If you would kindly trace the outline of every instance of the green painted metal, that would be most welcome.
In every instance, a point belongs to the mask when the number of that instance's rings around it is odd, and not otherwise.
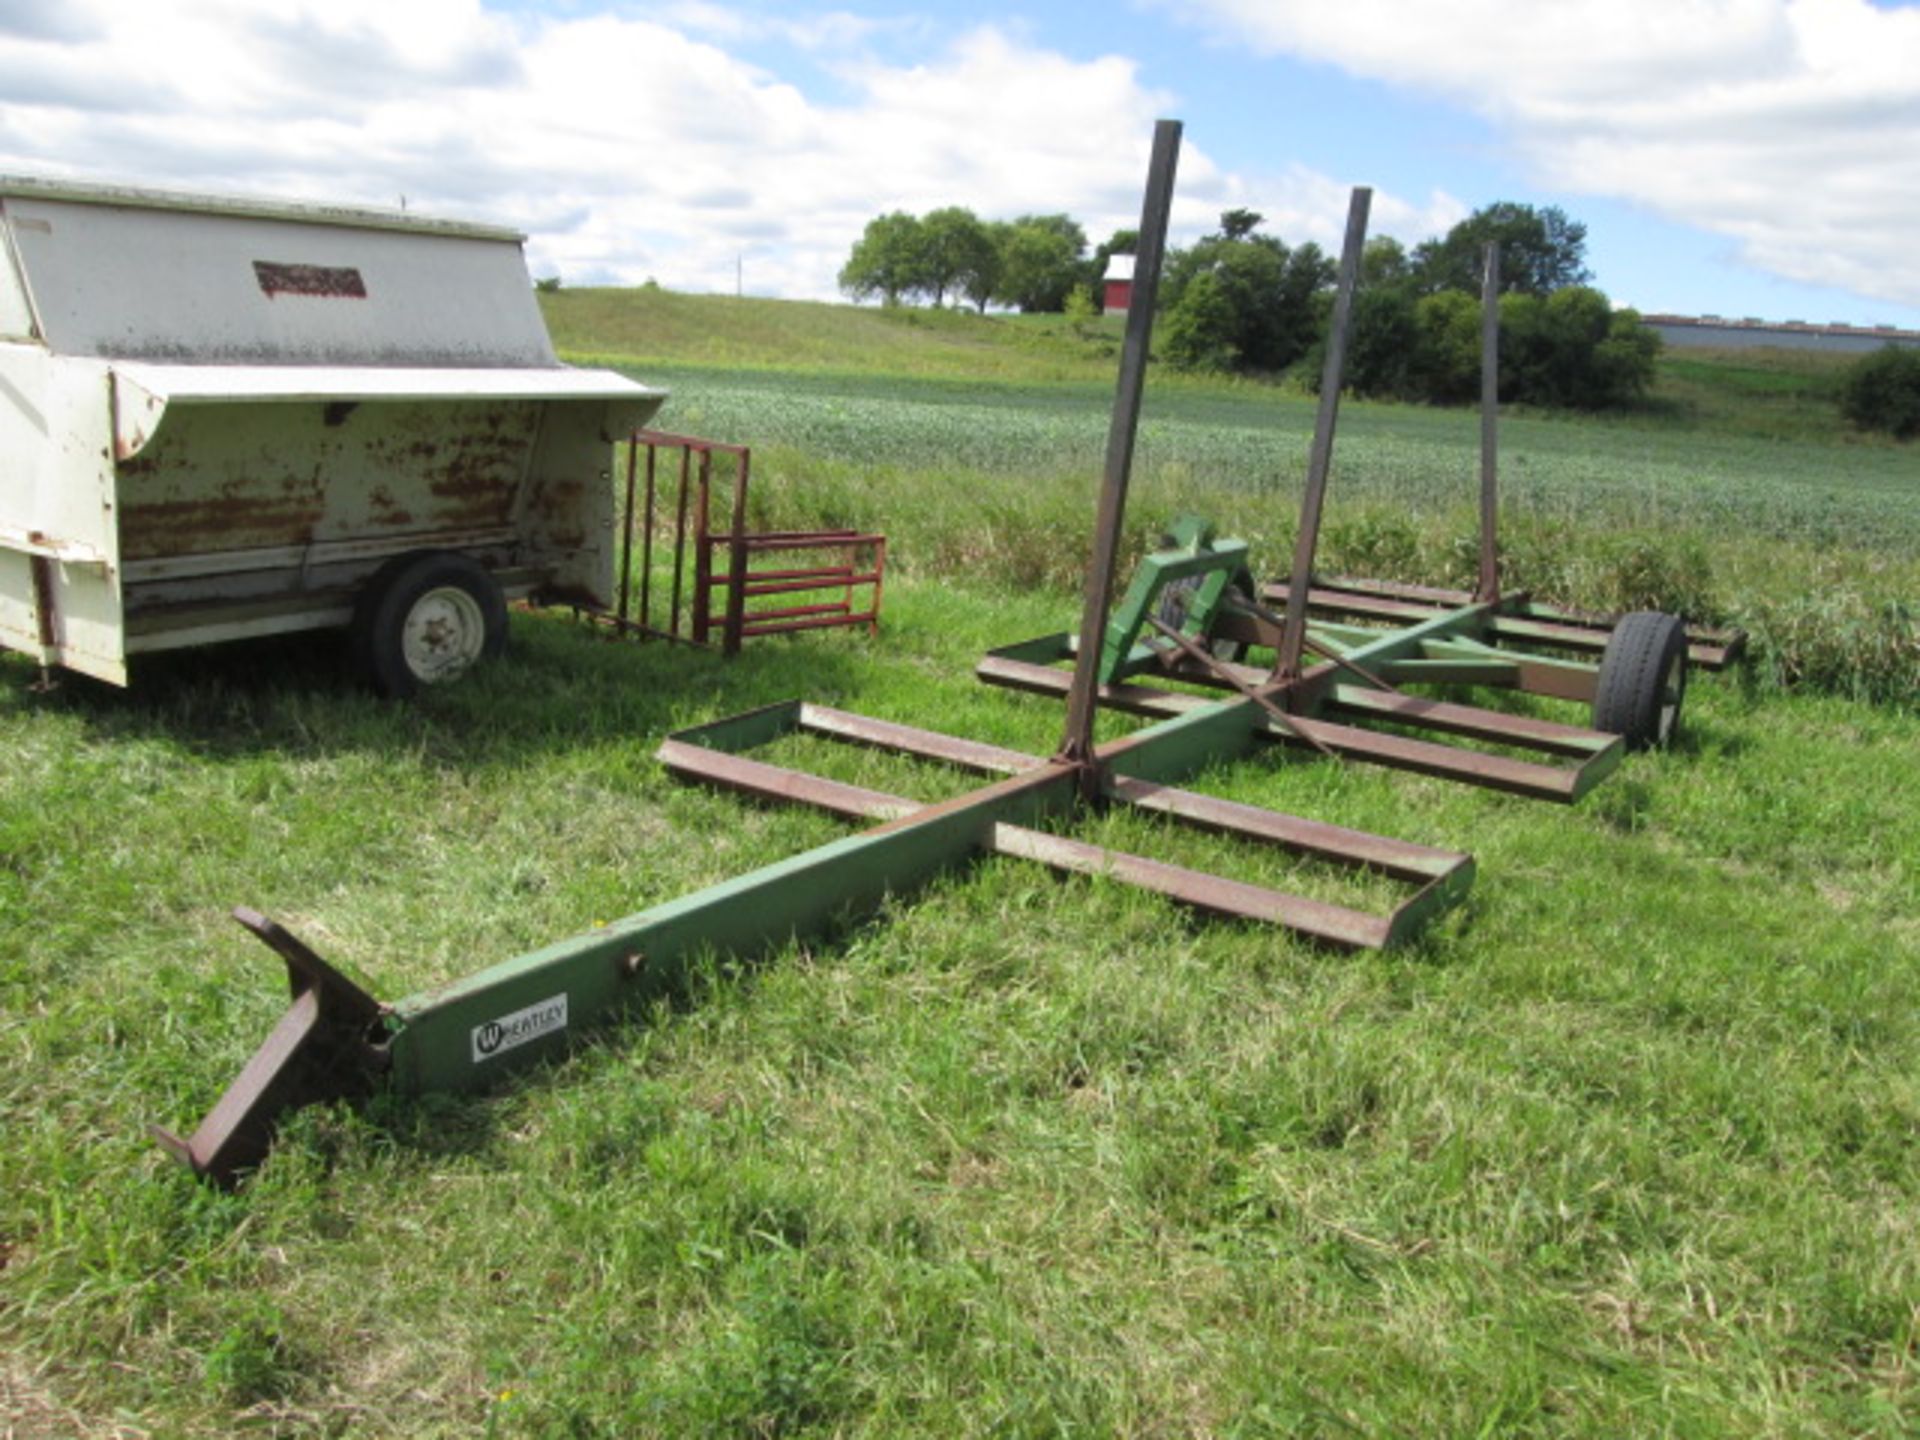
[[[448,986],[400,1001],[392,1008],[392,1077],[398,1089],[413,1091],[472,1088],[555,1049],[577,1030],[676,992],[683,983],[688,963],[703,955],[756,956],[798,937],[825,933],[873,911],[888,894],[904,893],[990,849],[995,822],[1030,824],[1071,807],[1075,775],[1069,766],[1050,766],[983,788],[957,802],[925,809],[619,920],[585,934],[494,965]],[[726,750],[765,742],[790,729],[800,704],[792,702],[677,735],[679,742]],[[520,1043],[486,1049],[487,1028],[544,1005],[565,1018]]]
[[[1175,627],[1192,638],[1205,637],[1230,588],[1237,585],[1250,595],[1254,584],[1247,563],[1248,546],[1241,540],[1215,540],[1211,525],[1196,516],[1183,516],[1170,528],[1173,544],[1144,556],[1123,598],[1115,607],[1103,637],[1097,678],[1104,685],[1159,665],[1159,650],[1140,639],[1173,583],[1196,578],[1199,584],[1189,597]]]

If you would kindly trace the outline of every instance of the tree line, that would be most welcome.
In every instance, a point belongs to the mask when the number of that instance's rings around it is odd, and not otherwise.
[[[1488,240],[1501,245],[1501,399],[1577,409],[1623,405],[1642,395],[1651,383],[1660,340],[1631,310],[1617,310],[1591,280],[1585,260],[1586,227],[1555,208],[1500,202],[1479,209],[1445,234],[1409,248],[1390,236],[1372,239],[1364,251],[1348,352],[1346,387],[1361,396],[1442,403],[1471,400],[1479,388],[1481,256]],[[1316,376],[1335,284],[1335,262],[1310,241],[1294,246],[1260,230],[1264,217],[1249,209],[1223,212],[1218,230],[1168,254],[1162,274],[1159,355],[1174,366],[1193,370],[1276,375],[1306,361]],[[1011,222],[983,222],[966,209],[951,207],[917,218],[900,211],[871,221],[839,276],[847,294],[897,304],[913,298],[1035,311],[1095,312],[1100,308],[1100,280],[1112,253],[1131,253],[1136,236],[1121,231],[1089,256],[1085,231],[1067,215],[1026,216]]]
[[[919,217],[898,210],[869,221],[838,276],[841,290],[858,300],[877,298],[889,306],[919,298],[936,305],[966,302],[983,311],[990,303],[1030,313],[1098,308],[1097,287],[1111,254],[1132,251],[1137,237],[1133,231],[1119,231],[1089,255],[1088,238],[1082,226],[1066,214],[1026,215],[1011,221],[983,221],[965,207],[945,207]]]

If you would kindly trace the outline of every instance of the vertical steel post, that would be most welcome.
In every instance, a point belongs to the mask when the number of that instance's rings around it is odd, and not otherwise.
[[[1104,472],[1085,591],[1079,643],[1062,743],[1056,758],[1090,768],[1094,758],[1093,737],[1099,660],[1107,621],[1154,315],[1182,127],[1177,120],[1161,120],[1156,123],[1115,402],[1111,417]],[[1097,787],[1097,777],[1088,772],[1087,787]]]
[[[616,614],[620,624],[615,627],[615,634],[623,632],[628,619],[632,569],[632,559],[636,518],[634,511],[637,463],[640,442],[635,434],[629,436],[622,519],[624,532],[621,553],[617,608]]]
[[[671,588],[669,633],[677,638],[680,634],[680,609],[685,556],[691,464],[691,449],[683,446],[681,450],[677,492],[672,579]]]
[[[651,577],[656,515],[656,474],[657,444],[649,440],[647,447],[640,592],[640,636],[644,640],[651,624]]]
[[[710,531],[710,491],[712,460],[712,451],[702,445],[700,451],[694,544],[695,560],[692,611],[692,637],[697,642],[705,643],[709,638],[711,615],[712,538]]]
[[[1483,286],[1481,400],[1481,475],[1479,580],[1475,599],[1486,604],[1497,600],[1500,592],[1497,529],[1497,418],[1498,412],[1500,253],[1498,241],[1488,241],[1484,253]]]
[[[1331,316],[1316,419],[1289,588],[1284,626],[1273,675],[1278,680],[1292,680],[1300,674],[1313,565],[1331,460],[1352,307],[1370,210],[1371,188],[1356,186],[1352,192],[1334,306]]]
[[[743,640],[747,583],[748,555],[746,528],[750,454],[744,450],[735,455],[735,481],[730,528],[729,577],[722,652],[731,655],[738,653]]]

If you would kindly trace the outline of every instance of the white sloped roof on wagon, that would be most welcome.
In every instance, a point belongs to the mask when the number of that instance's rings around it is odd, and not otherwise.
[[[590,400],[645,400],[665,397],[666,391],[647,386],[612,371],[561,366],[524,368],[463,368],[183,365],[120,362],[111,366],[114,374],[164,402],[366,401],[435,399]]]
[[[556,363],[516,233],[479,226],[404,223],[378,214],[274,205],[166,205],[96,193],[80,199],[51,186],[23,189],[0,180],[0,210],[38,338],[57,356],[206,364],[346,365],[525,368]]]
[[[556,366],[517,368],[468,368],[174,365],[121,362],[110,366],[114,387],[113,419],[117,457],[124,461],[138,455],[154,437],[167,413],[175,406],[227,404],[406,402],[566,402],[604,405],[608,443],[649,420],[668,393],[609,371]]]

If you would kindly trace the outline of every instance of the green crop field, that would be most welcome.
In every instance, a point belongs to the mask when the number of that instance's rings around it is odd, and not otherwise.
[[[1574,808],[1277,752],[1203,776],[1200,789],[1477,855],[1470,900],[1405,951],[1338,955],[1260,928],[1203,922],[1124,886],[996,859],[756,964],[710,956],[677,997],[487,1095],[316,1107],[293,1118],[268,1163],[233,1195],[197,1185],[145,1139],[145,1124],[192,1125],[268,1031],[286,1001],[279,962],[225,918],[236,903],[265,910],[382,998],[396,999],[847,833],[839,821],[672,783],[651,756],[666,730],[794,696],[1042,753],[1058,742],[1060,707],[973,681],[984,648],[1073,624],[1113,365],[1105,329],[638,294],[546,295],[561,343],[674,388],[664,425],[755,444],[756,523],[872,525],[891,537],[884,629],[751,642],[739,659],[609,640],[560,614],[516,614],[508,656],[460,684],[397,707],[354,691],[326,637],[152,658],[125,693],[0,660],[0,1414],[19,1435],[534,1436],[1914,1435],[1920,1422],[1920,649],[1920,467],[1912,447],[1853,440],[1820,412],[1827,372],[1786,361],[1670,360],[1652,405],[1625,419],[1512,416],[1503,431],[1511,570],[1545,596],[1607,604],[1663,603],[1755,629],[1754,668],[1695,680],[1683,744],[1637,757]],[[1263,572],[1287,554],[1312,405],[1286,388],[1155,379],[1147,409],[1129,543],[1191,508],[1248,537]],[[1328,563],[1400,578],[1458,579],[1470,564],[1476,423],[1461,413],[1348,405],[1327,525]],[[1334,896],[1347,881],[1115,814],[1075,833],[1227,874]],[[783,759],[929,799],[954,789],[943,772],[790,743]]]

